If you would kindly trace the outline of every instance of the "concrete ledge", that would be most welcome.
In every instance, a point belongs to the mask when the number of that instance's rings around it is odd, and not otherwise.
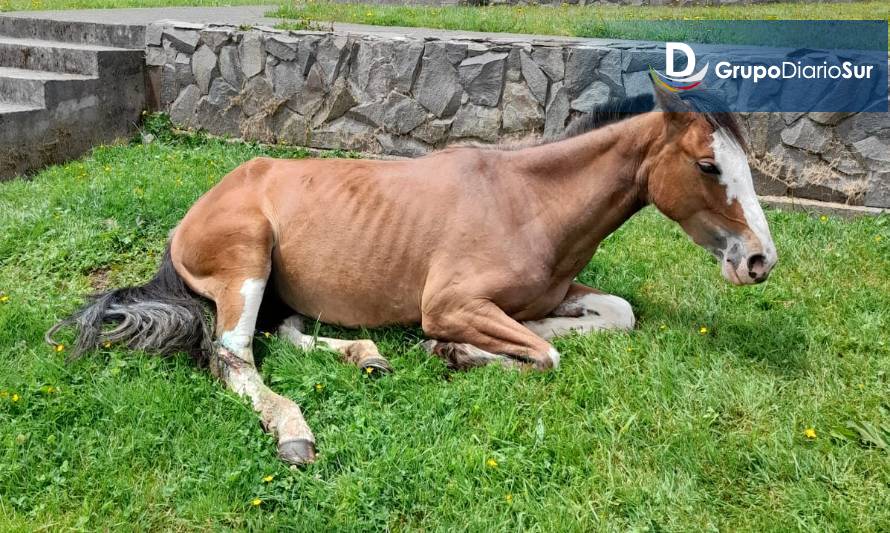
[[[3,14],[0,18],[0,35],[25,39],[50,40],[71,43],[133,49],[143,49],[145,41],[145,24],[116,23],[112,24],[81,21],[56,20],[48,18],[39,18],[17,14]]]
[[[760,202],[770,207],[791,211],[839,216],[849,218],[863,216],[871,216],[890,215],[890,209],[842,204],[840,203],[827,202],[798,198],[774,196],[760,196]]]

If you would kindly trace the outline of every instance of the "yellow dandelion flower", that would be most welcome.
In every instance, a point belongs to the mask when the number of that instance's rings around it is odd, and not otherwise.
[[[627,346],[626,351],[629,353],[633,351],[633,347],[628,347]]]
[[[507,495],[506,493],[505,499],[508,504],[511,504],[513,501],[513,495],[509,493]]]
[[[20,396],[17,394],[13,394],[11,398],[12,403],[13,402],[17,402],[20,400]]]
[[[55,351],[58,352],[63,352],[65,349],[65,345],[63,344],[58,344],[57,346],[56,344]]]
[[[318,384],[315,384],[315,390],[318,392],[322,391],[324,387],[324,385],[320,383],[316,383]]]
[[[664,331],[665,329],[666,331],[667,327],[665,324],[661,324],[663,325],[660,325],[660,330]]]
[[[494,458],[490,458],[486,461],[486,465],[490,468],[496,468],[498,467],[498,463]]]
[[[269,332],[263,332],[263,336],[266,338],[270,338],[271,337],[271,333]]]
[[[822,222],[826,222],[828,219],[829,218],[825,215],[821,215],[819,219]]]
[[[815,439],[817,435],[816,436],[816,432],[814,428],[806,428],[804,431],[804,436],[809,439]]]
[[[111,343],[108,341],[107,341],[103,343],[103,347],[105,348],[109,348],[111,347]]]
[[[258,498],[254,498],[251,502],[251,505],[255,507],[259,506],[262,504],[262,500]]]
[[[4,294],[2,295],[0,295],[0,302],[4,303],[8,301],[9,301],[9,296]]]
[[[266,483],[273,481],[274,477],[274,475],[268,475],[264,477],[263,476],[263,481]]]
[[[365,372],[368,374],[372,374],[374,369],[373,368],[373,367],[368,366],[370,367],[366,367]]]
[[[706,326],[701,326],[699,329],[699,333],[702,335],[704,335],[708,334],[709,330]]]

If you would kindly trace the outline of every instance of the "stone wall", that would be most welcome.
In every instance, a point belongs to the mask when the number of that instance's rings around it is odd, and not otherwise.
[[[147,29],[147,59],[157,107],[168,111],[176,124],[217,134],[271,143],[282,142],[319,148],[335,148],[414,157],[455,142],[526,142],[560,135],[578,116],[610,98],[632,96],[649,89],[647,66],[663,63],[664,53],[651,43],[594,40],[498,38],[422,39],[383,33],[368,35],[282,31],[265,28],[242,30],[233,27],[159,23]],[[890,116],[886,113],[753,113],[742,115],[752,147],[752,161],[760,194],[785,195],[890,208]]]

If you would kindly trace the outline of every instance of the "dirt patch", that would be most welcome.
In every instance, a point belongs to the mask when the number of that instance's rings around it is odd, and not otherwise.
[[[101,267],[90,272],[88,275],[90,285],[95,291],[100,292],[108,289],[111,271],[111,267]]]

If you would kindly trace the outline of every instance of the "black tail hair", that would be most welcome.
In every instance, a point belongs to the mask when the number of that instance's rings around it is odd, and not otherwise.
[[[123,345],[132,349],[162,355],[186,351],[199,363],[206,363],[212,348],[213,315],[206,300],[189,289],[174,268],[168,244],[158,273],[143,286],[126,287],[92,295],[86,305],[70,316],[57,323],[46,333],[45,338],[48,343],[58,345],[52,337],[59,329],[71,325],[77,330],[77,339],[69,359],[78,358],[86,352],[107,343]]]

